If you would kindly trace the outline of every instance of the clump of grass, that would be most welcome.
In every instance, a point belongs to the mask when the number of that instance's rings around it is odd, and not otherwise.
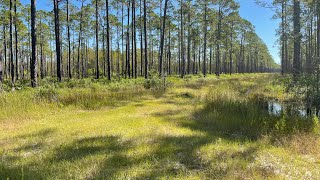
[[[320,143],[319,139],[316,135],[309,133],[297,133],[299,134],[295,134],[289,138],[281,138],[281,139],[280,143],[278,140],[278,143],[285,147],[286,147],[296,154],[311,155],[315,156],[318,158],[320,158]]]
[[[72,106],[84,109],[96,109],[104,107],[118,106],[125,102],[133,101],[142,96],[153,93],[154,89],[148,90],[143,87],[144,79],[128,80],[115,80],[111,82],[107,81],[103,79],[98,80],[88,79],[77,79],[67,80],[61,83],[54,83],[55,79],[48,78],[41,81],[44,83],[34,92],[35,101],[40,102],[54,103],[58,106]]]
[[[190,92],[186,92],[179,94],[179,97],[188,98],[190,99],[195,98],[195,95]]]
[[[150,72],[149,74],[149,78],[145,80],[144,84],[143,84],[145,89],[157,90],[164,89],[167,87],[166,80],[166,79],[160,77],[158,73],[154,72]]]
[[[57,109],[46,99],[35,99],[36,90],[24,90],[22,91],[8,92],[4,92],[0,93],[0,123],[2,122],[10,126],[20,125],[19,123],[31,121],[40,117],[51,111]]]
[[[41,101],[54,102],[58,100],[58,92],[55,87],[51,86],[43,87],[42,86],[38,88],[35,93],[35,97],[37,101]]]
[[[212,79],[208,77],[204,78],[205,77],[201,77],[199,78],[198,78],[194,80],[188,82],[184,84],[184,87],[194,89],[198,89],[198,90],[202,88],[202,87],[210,84],[213,83]]]
[[[95,109],[108,106],[115,106],[120,105],[124,102],[133,101],[138,98],[142,96],[147,94],[148,92],[141,87],[128,90],[129,89],[115,91],[111,91],[106,88],[98,86],[92,86],[89,90],[88,88],[72,90],[66,90],[60,91],[58,99],[62,105],[70,106],[74,106],[87,109]]]
[[[276,137],[289,135],[300,132],[312,132],[318,128],[318,123],[310,117],[301,117],[289,114],[281,114],[278,116],[270,114],[268,107],[268,97],[264,97],[263,95],[256,95],[254,94],[250,96],[243,94],[241,88],[237,88],[237,84],[232,84],[224,82],[220,82],[218,86],[210,88],[208,95],[205,98],[203,102],[205,105],[200,111],[196,112],[197,119],[202,122],[205,127],[198,127],[201,128],[208,128],[213,130],[211,131],[219,131],[231,135],[243,136],[250,139],[255,139],[267,135],[271,135]],[[250,83],[240,83],[243,84],[252,84]]]

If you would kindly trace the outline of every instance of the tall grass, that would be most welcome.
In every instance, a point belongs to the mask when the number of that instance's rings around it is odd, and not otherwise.
[[[126,79],[110,81],[103,79],[96,80],[94,79],[78,79],[66,80],[59,84],[54,78],[47,78],[42,80],[39,87],[35,89],[32,89],[28,87],[25,81],[19,81],[13,92],[10,86],[5,86],[4,92],[0,92],[0,121],[7,119],[13,120],[30,119],[34,119],[35,116],[40,116],[51,110],[62,108],[69,107],[91,110],[107,107],[117,107],[130,102],[137,101],[142,98],[145,98],[163,93],[163,91],[160,78],[154,77],[152,84],[142,78],[136,79]],[[148,88],[146,88],[146,83],[148,83]]]
[[[223,75],[218,78],[214,76],[207,77],[189,76],[183,79],[176,77],[168,77],[167,82],[175,84],[164,90],[157,85],[153,88],[146,88],[146,84],[154,84],[158,79],[150,83],[142,79],[114,81],[85,79],[81,80],[72,80],[58,83],[53,79],[47,79],[36,89],[23,88],[12,92],[5,92],[0,95],[0,179],[164,179],[307,179],[306,173],[312,179],[319,179],[319,164],[316,160],[320,158],[320,144],[318,132],[313,131],[317,125],[318,118],[309,119],[286,115],[270,115],[266,109],[266,102],[271,99],[287,98],[282,87],[272,81],[279,76],[259,74],[251,75]]]
[[[296,115],[283,113],[278,115],[270,114],[268,107],[270,96],[264,95],[265,91],[261,91],[259,84],[253,85],[249,82],[225,82],[221,81],[216,84],[216,86],[210,88],[208,93],[203,101],[204,106],[196,115],[200,121],[205,122],[211,129],[225,133],[230,135],[241,136],[251,139],[255,139],[265,135],[280,136],[294,134],[302,132],[312,132],[318,130],[318,121],[316,117],[303,117]]]

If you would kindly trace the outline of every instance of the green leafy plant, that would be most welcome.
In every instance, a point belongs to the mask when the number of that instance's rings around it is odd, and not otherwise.
[[[43,86],[45,87],[40,87],[36,90],[35,95],[36,100],[41,101],[51,102],[55,102],[58,101],[58,92],[55,87],[51,86]]]
[[[160,78],[159,74],[155,71],[151,71],[150,73],[149,71],[149,78],[145,80],[144,84],[144,88],[147,89],[155,90],[164,89],[166,88],[165,79]]]

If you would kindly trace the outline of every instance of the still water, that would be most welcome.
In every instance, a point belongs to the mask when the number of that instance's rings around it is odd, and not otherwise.
[[[314,111],[316,110],[309,109],[303,106],[292,103],[281,103],[277,101],[268,101],[267,104],[268,104],[266,107],[270,115],[279,116],[285,113],[289,115],[293,115],[303,117],[305,117],[316,114],[319,114]]]

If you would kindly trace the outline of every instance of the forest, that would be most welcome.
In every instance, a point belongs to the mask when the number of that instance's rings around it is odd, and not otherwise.
[[[129,2],[125,1],[83,1],[72,3],[68,1],[53,2],[53,11],[35,10],[35,4],[24,6],[19,1],[2,1],[2,17],[1,24],[3,28],[1,35],[3,44],[2,52],[3,74],[4,79],[10,79],[13,86],[17,80],[31,78],[32,86],[38,85],[38,79],[49,77],[57,78],[59,82],[65,79],[94,77],[99,80],[100,76],[109,80],[123,78],[132,78],[143,77],[147,78],[151,71],[157,72],[160,76],[178,74],[182,77],[188,74],[225,74],[253,72],[269,72],[278,67],[270,55],[266,46],[257,35],[252,24],[238,15],[239,4],[232,1],[218,3],[198,1],[178,2],[173,1],[161,3],[155,1],[145,2],[141,0]]]
[[[274,33],[278,50],[279,62],[274,56],[256,24],[242,17],[240,12],[245,0],[37,0],[0,0],[0,179],[320,179],[320,143],[320,0],[250,0],[254,8],[264,9],[273,14],[271,21],[279,22]]]

